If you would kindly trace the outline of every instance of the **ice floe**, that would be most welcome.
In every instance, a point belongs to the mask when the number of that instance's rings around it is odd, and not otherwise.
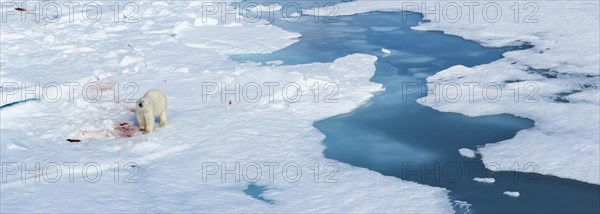
[[[486,183],[490,184],[495,182],[495,179],[493,178],[482,178],[477,177],[473,178],[474,181],[482,183]]]
[[[475,151],[474,151],[470,149],[464,148],[459,149],[458,151],[461,155],[462,156],[468,158],[475,158],[476,156],[476,155]]]
[[[503,192],[503,194],[508,196],[516,198],[520,196],[520,193],[515,191],[507,191]]]

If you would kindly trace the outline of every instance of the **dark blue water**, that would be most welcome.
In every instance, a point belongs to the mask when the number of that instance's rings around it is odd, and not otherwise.
[[[273,203],[273,201],[269,199],[264,198],[262,194],[266,189],[266,187],[264,186],[259,186],[255,184],[251,184],[247,186],[247,187],[243,192],[248,195],[256,199],[263,201],[267,203]]]
[[[425,78],[453,65],[473,66],[488,63],[501,58],[504,52],[529,46],[498,48],[486,48],[475,42],[437,32],[427,32],[411,31],[410,27],[418,24],[423,16],[413,13],[390,13],[375,12],[350,16],[336,17],[337,23],[316,22],[310,17],[306,17],[295,23],[275,19],[273,24],[303,35],[299,42],[289,47],[268,55],[248,55],[231,57],[241,61],[247,60],[263,62],[281,60],[286,64],[296,64],[316,62],[331,62],[337,58],[356,53],[364,53],[379,56],[376,66],[377,70],[371,81],[385,85],[386,91],[374,97],[370,103],[351,113],[316,122],[315,126],[327,136],[323,143],[328,147],[324,150],[325,157],[373,170],[388,175],[420,183],[449,189],[452,200],[465,201],[471,204],[470,212],[481,213],[521,213],[525,212],[560,213],[568,212],[585,213],[600,213],[600,186],[575,181],[527,173],[505,172],[493,172],[486,169],[478,158],[470,159],[462,157],[457,150],[461,148],[475,149],[479,146],[512,138],[518,131],[533,127],[533,121],[508,115],[499,115],[479,117],[468,117],[454,113],[443,113],[418,104],[416,100],[426,94]],[[473,177],[493,177],[497,181],[492,184],[475,183]],[[419,86],[420,93],[407,93],[403,85]],[[522,196],[514,198],[503,195],[503,191],[518,191]],[[392,49],[392,55],[383,57],[380,48]],[[534,164],[520,163],[517,167],[541,167]],[[462,212],[466,211],[457,207],[455,211]]]
[[[40,102],[39,101],[38,99],[30,98],[31,99],[27,99],[14,102],[5,104],[5,105],[0,106],[0,109],[2,109],[13,106],[21,104],[32,101],[36,101]]]

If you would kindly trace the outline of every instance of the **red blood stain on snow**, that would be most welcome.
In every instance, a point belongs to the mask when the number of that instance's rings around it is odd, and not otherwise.
[[[98,84],[101,91],[106,91],[110,89],[113,85],[111,84],[105,83],[102,83]]]
[[[125,122],[123,122],[114,126],[115,130],[117,131],[118,137],[125,137],[127,138],[132,137],[134,136],[136,131],[134,127],[132,127],[129,123]]]
[[[135,113],[136,111],[136,109],[135,108],[131,108],[130,111],[131,112]]]

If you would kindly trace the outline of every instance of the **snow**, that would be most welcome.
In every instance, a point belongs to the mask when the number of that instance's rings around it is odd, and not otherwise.
[[[475,177],[473,180],[477,182],[490,184],[495,182],[495,179],[493,178],[483,178]]]
[[[260,24],[247,26],[237,25],[225,27],[223,26],[210,26],[206,25],[201,28],[187,28],[181,31],[187,31],[177,37],[178,41],[183,44],[192,48],[211,49],[217,52],[230,55],[237,54],[253,53],[264,54],[273,52],[281,48],[281,46],[287,47],[297,41],[299,34],[285,31],[272,25]],[[278,35],[278,37],[267,37],[270,39],[265,39],[265,33],[260,30],[267,31]],[[245,37],[241,43],[231,43],[230,40],[239,40],[239,35],[244,35]]]
[[[465,214],[470,213],[470,208],[472,205],[467,202],[458,200],[454,200],[454,206],[460,210],[454,213],[463,213]]]
[[[252,12],[255,13],[271,12],[278,11],[282,9],[282,6],[278,4],[272,4],[268,5],[258,4],[260,5],[252,6],[248,7],[247,10]]]
[[[443,99],[436,101],[435,94],[430,93],[418,102],[444,112],[456,112],[471,116],[492,115],[506,113],[534,120],[536,127],[521,131],[512,139],[488,144],[478,149],[484,163],[490,170],[503,170],[532,172],[577,180],[600,185],[600,113],[599,82],[600,58],[599,1],[537,1],[528,6],[522,2],[517,6],[523,9],[515,22],[511,8],[516,2],[498,2],[440,2],[438,13],[427,12],[424,17],[430,22],[424,22],[412,28],[416,30],[435,30],[473,40],[490,47],[533,45],[530,49],[510,51],[504,54],[504,58],[490,63],[470,68],[460,65],[449,68],[427,78],[429,89],[450,84],[461,85],[475,83],[480,85],[460,87],[461,99],[450,102]],[[335,15],[341,16],[374,11],[435,11],[436,2],[411,2],[359,0],[340,4]],[[495,4],[505,12],[499,18],[491,20],[495,15],[491,12],[485,18],[481,13],[485,4]],[[476,3],[474,15],[469,17],[467,4]],[[459,20],[454,19],[458,7],[464,15]],[[459,7],[446,6],[459,3]],[[537,9],[534,16],[527,16]],[[306,10],[307,15],[315,10]],[[497,99],[495,93],[502,93]]]
[[[468,158],[475,158],[476,156],[476,155],[475,151],[474,151],[470,149],[464,148],[459,149],[458,151],[461,155],[462,156]]]
[[[282,65],[284,62],[281,60],[273,60],[275,61],[270,61],[264,63],[267,65]]]
[[[387,49],[383,48],[381,50],[382,53],[387,54],[391,54],[391,51]]]
[[[520,196],[520,193],[515,191],[506,191],[504,192],[503,193],[503,194],[508,196],[513,197],[515,198]]]
[[[294,43],[300,35],[263,23],[223,23],[195,26],[201,6],[198,2],[175,1],[171,2],[139,2],[139,22],[115,24],[111,16],[103,16],[99,22],[90,24],[75,16],[76,24],[68,23],[68,19],[53,23],[20,22],[19,17],[12,16],[1,27],[0,77],[2,83],[13,82],[24,83],[28,89],[39,83],[44,87],[47,83],[72,84],[74,91],[63,85],[58,102],[48,102],[51,92],[39,102],[26,102],[0,109],[0,152],[4,180],[1,184],[1,212],[111,212],[248,212],[405,212],[409,213],[422,212],[449,213],[452,209],[447,190],[406,181],[324,158],[322,140],[326,137],[311,125],[316,121],[355,110],[382,89],[382,85],[368,81],[374,75],[376,56],[356,54],[340,58],[331,63],[318,63],[289,66],[275,64],[241,63],[229,59],[227,55],[267,53],[284,48]],[[168,97],[168,127],[156,129],[152,135],[140,135],[132,111],[135,99],[151,88],[161,89]],[[244,98],[225,97],[232,105],[223,102],[219,90],[203,99],[203,83],[226,84],[229,91],[237,83],[243,84],[279,82],[272,95],[265,87],[258,102],[251,102]],[[206,175],[207,165],[213,163],[231,170],[239,163],[242,167],[255,162],[263,167],[262,179],[249,181],[246,172],[241,175]],[[315,83],[335,82],[339,87],[337,102],[315,102],[310,87]],[[274,202],[269,204],[245,194],[244,190],[252,183],[265,188],[261,196]],[[285,164],[299,165],[303,176],[292,182],[283,177]],[[296,103],[286,99],[282,84],[293,83],[301,87],[290,91],[303,95]],[[0,95],[8,97],[7,102],[26,99],[3,89]],[[265,167],[266,163],[277,163],[271,181]],[[11,175],[11,165],[29,170],[22,176],[18,171]],[[311,166],[318,164],[319,178],[316,182]],[[55,51],[79,48],[92,51]],[[112,4],[99,3],[107,12]],[[92,86],[85,92],[81,89],[87,84]],[[70,143],[66,139],[77,139],[82,141]],[[42,170],[36,173],[27,173],[37,168]],[[97,171],[103,172],[96,181]],[[321,88],[320,95],[328,92]]]
[[[132,64],[135,63],[143,61],[143,59],[144,58],[140,57],[124,56],[122,60],[121,61],[118,66],[124,67]]]
[[[201,18],[196,18],[194,22],[194,26],[196,27],[203,26],[209,26],[216,25],[220,22],[217,19],[205,17],[206,18],[199,17]]]

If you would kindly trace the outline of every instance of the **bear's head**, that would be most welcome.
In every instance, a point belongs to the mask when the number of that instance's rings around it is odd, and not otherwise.
[[[139,99],[136,106],[136,109],[141,110],[143,112],[147,112],[151,107],[151,103],[150,99],[146,97],[143,97]]]

